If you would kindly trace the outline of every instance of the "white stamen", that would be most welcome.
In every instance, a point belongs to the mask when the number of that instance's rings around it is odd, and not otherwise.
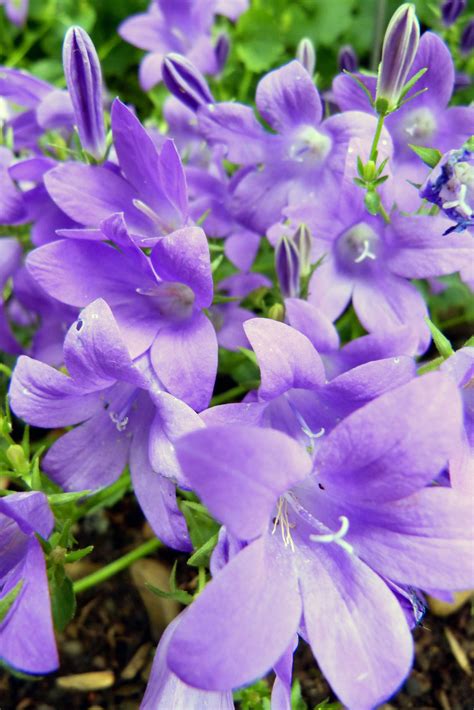
[[[364,239],[363,244],[363,250],[359,256],[353,261],[356,263],[362,263],[366,258],[370,259],[375,260],[376,256],[370,250],[370,243],[368,239]]]
[[[472,213],[472,210],[470,206],[466,201],[467,189],[467,185],[462,184],[459,191],[459,197],[457,200],[444,202],[442,205],[443,209],[459,208],[462,213],[468,217],[470,217]]]
[[[126,416],[122,418],[117,414],[113,412],[110,412],[109,415],[111,420],[115,425],[118,431],[121,432],[125,430],[128,424],[129,420],[128,416]]]
[[[283,542],[286,548],[289,546],[294,553],[295,548],[291,533],[291,529],[295,527],[295,523],[290,523],[288,519],[288,503],[284,498],[280,497],[277,504],[277,514],[275,518],[272,531],[272,535],[274,534],[279,524]]]

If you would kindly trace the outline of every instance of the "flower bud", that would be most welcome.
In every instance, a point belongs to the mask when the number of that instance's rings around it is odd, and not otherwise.
[[[461,36],[460,47],[462,54],[469,54],[474,48],[474,18],[466,25],[463,31]]]
[[[412,65],[418,48],[420,33],[419,23],[415,13],[415,6],[410,3],[405,3],[398,8],[392,17],[387,28],[384,39],[381,62],[378,75],[376,97],[376,106],[385,105],[385,111],[393,110],[397,105],[403,88]]]
[[[229,53],[230,49],[230,39],[226,32],[221,32],[218,37],[214,49],[216,60],[218,74],[224,69]]]
[[[305,224],[301,224],[293,235],[293,240],[298,250],[300,262],[300,273],[302,277],[308,276],[311,268],[311,252],[313,239],[310,231]]]
[[[464,10],[466,6],[466,0],[445,0],[441,7],[441,12],[443,21],[446,26],[449,26],[453,24]]]
[[[455,78],[454,91],[459,91],[464,89],[470,86],[472,82],[470,77],[467,73],[459,72],[455,72]]]
[[[338,62],[340,71],[344,71],[352,73],[356,71],[358,67],[358,58],[355,51],[351,45],[344,45],[339,51],[338,58]]]
[[[72,101],[77,128],[82,147],[97,159],[102,158],[105,151],[106,139],[103,112],[102,87],[102,77],[100,64],[95,47],[87,33],[81,27],[72,27],[67,32],[63,46],[63,65],[68,90]]]
[[[184,104],[193,111],[197,110],[201,105],[206,105],[215,101],[204,77],[194,64],[185,57],[177,53],[168,53],[163,60],[162,73],[162,78],[169,91]]]
[[[298,45],[296,53],[296,58],[303,66],[310,75],[313,76],[316,65],[316,52],[312,41],[308,38],[303,38]]]
[[[275,267],[279,283],[281,293],[284,298],[298,297],[300,288],[300,255],[292,237],[284,235],[280,238],[275,250]]]

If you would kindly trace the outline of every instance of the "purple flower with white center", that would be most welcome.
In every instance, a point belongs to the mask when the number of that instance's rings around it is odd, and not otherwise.
[[[185,485],[174,451],[174,439],[203,425],[198,416],[185,404],[158,387],[150,373],[146,356],[138,365],[133,362],[106,301],[98,299],[81,312],[79,319],[68,331],[64,344],[64,361],[69,375],[24,356],[20,357],[13,374],[9,394],[12,410],[27,422],[37,427],[52,428],[81,424],[60,437],[48,451],[43,461],[44,471],[59,485],[68,490],[92,490],[111,485],[129,464],[135,493],[144,513],[159,538],[169,546],[182,550],[191,549],[185,523],[176,503],[175,482]]]
[[[447,216],[451,220],[455,221],[456,225],[446,229],[445,234],[462,231],[474,225],[474,153],[466,148],[458,150],[452,150],[445,154],[428,176],[419,193],[422,198],[437,205]]]
[[[59,662],[53,626],[45,560],[42,548],[37,536],[47,539],[53,531],[54,520],[45,495],[40,492],[16,493],[0,498],[0,600],[12,594],[12,605],[0,622],[0,659],[16,670],[27,674],[42,674],[52,672],[58,668]]]
[[[234,102],[226,102],[200,107],[197,112],[199,126],[204,137],[213,144],[224,144],[227,148],[227,159],[240,165],[261,166],[244,173],[233,194],[234,212],[245,226],[261,233],[279,220],[282,208],[288,204],[300,201],[310,193],[317,205],[319,192],[325,188],[332,189],[336,194],[345,163],[349,143],[352,138],[359,138],[361,142],[369,144],[375,129],[375,118],[359,112],[348,112],[334,116],[322,121],[323,113],[321,98],[306,70],[296,60],[264,76],[257,86],[256,103],[259,112],[275,133],[268,133],[257,120],[251,108]],[[389,135],[384,133],[381,143],[381,152],[388,155],[390,151]]]
[[[162,80],[162,67],[164,55],[173,52],[186,56],[205,74],[216,74],[220,68],[211,39],[211,30],[216,12],[234,20],[247,9],[248,3],[244,0],[225,1],[221,0],[154,0],[150,5],[147,12],[131,16],[120,25],[118,32],[124,40],[148,52],[140,65],[139,78],[143,90],[148,91]]]
[[[254,317],[254,313],[243,307],[237,301],[211,306],[210,316],[217,333],[218,342],[220,346],[229,350],[237,350],[242,347],[249,347],[249,343],[243,327],[244,323]],[[264,275],[254,273],[235,274],[221,281],[218,286],[219,291],[223,292],[228,296],[242,300],[254,291],[263,287],[270,288],[272,284]]]
[[[385,125],[389,131],[394,143],[395,168],[394,172],[399,181],[397,200],[400,207],[409,211],[417,209],[419,202],[415,189],[407,184],[407,180],[417,183],[423,182],[428,172],[408,145],[435,147],[443,153],[461,146],[471,136],[474,123],[474,108],[461,106],[447,107],[454,89],[455,75],[453,61],[446,45],[438,36],[430,32],[425,32],[421,38],[418,51],[410,73],[409,79],[423,68],[428,69],[408,93],[407,98],[419,91],[428,89],[385,118]],[[339,75],[334,80],[332,89],[334,100],[342,111],[359,110],[372,113],[373,109],[361,88],[348,75]],[[375,96],[376,77],[358,74],[358,77]]]
[[[342,419],[327,436],[323,436],[312,458],[304,447],[281,432],[240,425],[211,427],[190,434],[177,443],[178,458],[185,473],[212,514],[226,525],[228,531],[247,544],[215,577],[184,614],[169,643],[168,666],[185,682],[207,690],[227,690],[264,675],[290,647],[298,630],[307,638],[322,671],[345,706],[359,710],[369,710],[394,693],[411,669],[413,647],[408,620],[392,584],[417,588],[464,589],[473,583],[473,572],[464,565],[463,556],[471,554],[473,537],[472,502],[449,488],[430,487],[457,444],[460,422],[460,402],[453,382],[437,372],[412,381],[382,395]],[[281,386],[276,376],[271,385]]]
[[[103,157],[105,149],[105,129],[103,113],[102,82],[102,74],[99,59],[95,48],[88,34],[81,27],[71,27],[65,37],[63,47],[63,64],[67,87],[73,106],[76,125],[83,149],[87,151],[98,160]]]
[[[35,150],[39,138],[47,131],[63,129],[70,133],[74,120],[73,107],[67,91],[59,90],[52,85],[31,75],[27,72],[5,67],[0,67],[0,96],[15,105],[26,109],[18,114],[15,110],[5,124],[6,129],[12,128],[15,151],[31,148]]]
[[[187,206],[186,183],[180,158],[172,141],[165,139],[159,152],[152,139],[136,117],[122,102],[117,99],[112,104],[111,118],[113,138],[119,167],[109,162],[99,167],[70,162],[56,167],[44,176],[45,185],[51,197],[60,209],[79,224],[93,228],[92,235],[88,229],[83,236],[98,239],[103,238],[98,228],[100,223],[114,213],[123,212],[130,230],[136,241],[150,247],[156,238],[186,224],[187,220]],[[70,236],[82,236],[73,230]]]
[[[145,695],[140,706],[140,710],[155,710],[160,707],[167,708],[182,708],[188,710],[234,710],[232,691],[217,692],[201,690],[190,686],[183,682],[168,668],[166,660],[169,645],[175,629],[181,617],[177,617],[168,626],[163,633],[156,651]]]
[[[449,472],[452,486],[471,494],[474,489],[474,347],[464,347],[452,355],[441,365],[440,370],[454,379],[462,399],[464,416],[464,433],[461,444],[450,461]]]
[[[46,292],[63,303],[77,307],[84,307],[96,298],[104,298],[111,307],[125,342],[134,358],[150,350],[151,363],[156,374],[165,389],[198,411],[208,406],[214,385],[217,366],[217,340],[212,324],[202,311],[211,305],[213,297],[213,286],[208,243],[204,232],[198,227],[189,227],[178,230],[158,240],[149,257],[144,254],[130,237],[122,215],[115,215],[102,223],[102,237],[113,242],[115,247],[100,241],[72,239],[58,240],[31,252],[26,262],[32,275]]]
[[[4,5],[6,15],[9,21],[20,27],[25,24],[28,13],[29,0],[0,0],[0,5]]]
[[[468,267],[472,259],[472,239],[466,235],[442,236],[448,224],[444,218],[420,215],[410,217],[394,212],[390,224],[385,224],[381,216],[370,216],[365,209],[362,191],[348,179],[340,186],[338,200],[328,199],[324,210],[315,211],[311,203],[287,211],[296,223],[306,223],[314,235],[312,259],[314,263],[322,258],[311,279],[308,299],[332,320],[339,317],[351,300],[359,320],[369,333],[386,333],[402,325],[408,325],[419,334],[419,353],[424,352],[430,341],[430,333],[425,321],[427,314],[426,304],[421,294],[408,279],[425,278],[453,273]]]

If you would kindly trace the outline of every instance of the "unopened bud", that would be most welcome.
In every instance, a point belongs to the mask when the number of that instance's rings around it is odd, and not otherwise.
[[[276,247],[275,252],[275,267],[280,287],[281,295],[285,298],[297,297],[299,295],[300,283],[300,256],[297,248],[292,238],[283,234]]]
[[[285,317],[285,308],[283,304],[279,303],[275,303],[269,308],[268,313],[268,317],[279,322],[283,322]]]
[[[300,262],[300,273],[301,277],[305,277],[310,273],[311,263],[311,255],[313,238],[310,231],[306,225],[302,223],[293,235],[293,240],[298,250]]]
[[[303,38],[298,45],[296,53],[296,58],[303,66],[310,75],[313,76],[316,65],[316,54],[313,42],[308,38]]]
[[[466,6],[466,0],[445,0],[441,7],[441,12],[443,21],[446,26],[450,26],[457,20],[459,16],[464,10]]]
[[[338,58],[338,62],[340,71],[344,71],[352,73],[356,71],[358,67],[358,58],[355,51],[351,45],[344,45],[339,51]]]
[[[67,86],[72,102],[78,133],[83,148],[97,159],[103,158],[105,150],[105,130],[103,112],[102,85],[102,75],[99,59],[95,48],[88,34],[81,27],[72,27],[67,32],[63,46],[63,65]]]
[[[414,5],[410,3],[403,3],[391,18],[385,34],[382,53],[382,58],[378,74],[376,97],[376,105],[382,106],[386,101],[386,111],[392,110],[396,107],[405,84],[419,45],[420,29]]]
[[[229,54],[230,48],[230,40],[228,34],[223,32],[218,37],[214,49],[218,70],[219,74],[224,68]]]
[[[25,474],[29,472],[29,465],[22,447],[18,444],[14,444],[9,446],[6,450],[6,456],[14,471],[20,474]]]
[[[460,47],[462,53],[466,55],[470,53],[474,48],[474,18],[466,26],[463,31],[461,36]]]
[[[194,64],[185,57],[176,53],[169,53],[164,57],[162,68],[162,78],[169,91],[184,104],[195,112],[201,105],[206,105],[214,102],[214,98],[204,77]]]

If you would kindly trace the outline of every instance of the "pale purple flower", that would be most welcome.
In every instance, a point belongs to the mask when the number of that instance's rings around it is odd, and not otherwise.
[[[146,516],[159,538],[176,549],[189,550],[190,545],[185,523],[177,505],[174,483],[185,485],[174,452],[174,439],[202,425],[200,419],[189,407],[166,392],[150,373],[146,355],[137,365],[131,358],[110,310],[105,301],[98,299],[83,310],[68,332],[64,344],[64,361],[68,375],[47,365],[24,356],[20,357],[14,370],[9,393],[11,408],[17,415],[32,425],[45,428],[55,428],[81,424],[56,440],[43,459],[43,470],[59,485],[68,491],[93,490],[113,483],[129,463],[135,494]]]
[[[18,588],[18,593],[6,615],[0,623],[0,659],[17,671],[40,675],[54,671],[58,668],[59,662],[53,626],[46,568],[43,550],[37,536],[47,540],[52,532],[55,522],[46,497],[42,492],[13,493],[0,499],[0,600]]]
[[[29,6],[29,0],[0,0],[0,5],[4,5],[6,16],[11,22],[19,27],[25,24],[27,18]]]
[[[0,293],[2,293],[6,282],[10,279],[20,266],[22,255],[22,249],[20,244],[14,237],[0,237]],[[0,298],[0,350],[13,354],[17,354],[21,352],[21,347],[13,335],[7,315],[7,312],[3,298]]]

